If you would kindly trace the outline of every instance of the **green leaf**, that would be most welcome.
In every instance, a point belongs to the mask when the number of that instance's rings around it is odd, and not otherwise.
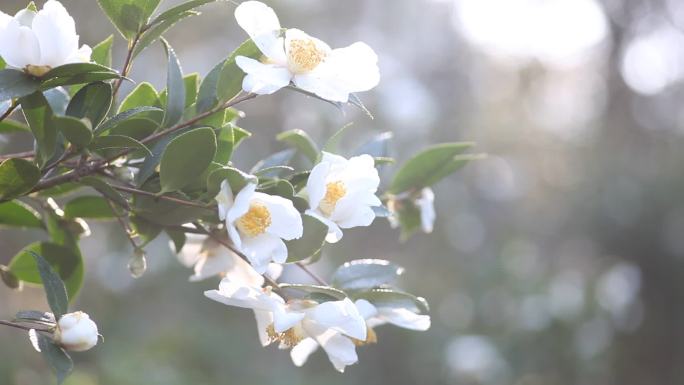
[[[456,157],[462,152],[474,146],[474,143],[466,142],[458,143],[445,143],[433,146],[421,152],[406,162],[396,174],[391,184],[390,192],[395,194],[411,190],[416,190],[433,185],[459,168],[473,158],[472,156],[464,157]]]
[[[199,83],[200,78],[198,73],[193,73],[184,76],[183,79],[185,87],[186,92],[185,105],[185,113],[187,114],[190,107],[196,102],[197,94]],[[159,94],[159,98],[162,104],[167,104],[167,90],[165,89]],[[223,110],[216,114],[225,115]],[[200,121],[202,124],[206,124],[204,119]],[[209,124],[206,125],[214,127]],[[223,124],[223,121],[220,122]]]
[[[427,302],[424,298],[415,296],[411,294],[388,288],[376,288],[364,292],[358,293],[353,296],[354,300],[359,299],[365,299],[377,307],[382,307],[401,308],[408,309],[415,312],[425,313],[429,313],[429,306]]]
[[[129,205],[127,200],[117,191],[106,182],[102,180],[92,176],[87,176],[80,179],[79,183],[83,185],[89,186],[97,191],[109,200],[126,209],[129,209]]]
[[[235,58],[238,56],[244,56],[249,58],[258,59],[262,56],[262,53],[253,41],[250,38],[234,51],[231,54],[224,64],[218,80],[217,97],[219,102],[225,102],[237,96],[242,90],[242,83],[245,73],[236,65]]]
[[[149,112],[153,112],[160,115],[164,112],[161,108],[149,106],[142,106],[138,107],[132,108],[119,113],[116,115],[104,121],[99,127],[94,130],[95,134],[101,134],[106,132],[131,119],[146,115]]]
[[[393,138],[393,133],[389,131],[378,134],[374,136],[368,141],[359,146],[354,152],[355,156],[366,154],[370,155],[375,158],[388,158],[390,155],[389,144]]]
[[[166,227],[165,231],[174,244],[174,248],[176,253],[180,253],[184,246],[186,242],[187,238],[186,234],[181,230],[178,230],[167,228]]]
[[[389,284],[393,284],[396,280],[404,271],[404,269],[386,260],[374,259],[363,259],[347,262],[338,268],[334,273],[332,277],[332,284],[336,287],[345,290],[361,290],[374,288]]]
[[[135,36],[146,24],[148,20],[159,4],[161,0],[98,0],[99,5],[107,16],[124,38],[131,41]]]
[[[87,219],[108,219],[115,218],[115,215],[106,199],[98,196],[79,196],[66,203],[64,207],[64,217],[68,219],[82,218]]]
[[[233,125],[229,123],[221,128],[218,129],[217,142],[217,152],[213,161],[223,165],[227,165],[231,159],[234,148],[234,134]]]
[[[314,295],[320,295],[319,299],[326,301],[336,301],[345,299],[348,296],[342,291],[331,287],[315,285],[293,284],[281,283],[280,287],[284,289],[291,289],[305,292]]]
[[[84,274],[82,257],[74,250],[68,247],[49,242],[35,242],[25,247],[24,249],[14,256],[10,263],[9,268],[20,280],[30,283],[39,284],[43,282],[35,260],[31,253],[32,252],[41,256],[49,263],[53,270],[57,272],[59,276],[64,283],[69,298],[73,299],[81,288],[83,281]],[[53,312],[57,313],[53,307]]]
[[[13,290],[22,290],[22,283],[5,265],[0,265],[0,280],[9,288]]]
[[[230,167],[225,167],[211,172],[207,180],[207,192],[206,197],[212,199],[219,193],[221,184],[224,180],[227,181],[234,195],[235,195],[249,183],[257,184],[258,180],[255,176],[247,174],[238,169]]]
[[[11,99],[23,97],[32,94],[40,88],[40,81],[33,77],[21,71],[13,69],[0,70],[0,102]]]
[[[40,333],[36,333],[38,347],[44,358],[55,374],[57,378],[58,385],[61,385],[73,370],[73,363],[70,357],[61,347],[54,343],[52,339]]]
[[[180,225],[200,219],[212,218],[216,216],[216,210],[197,207],[193,207],[182,205],[163,199],[157,199],[153,197],[140,195],[135,195],[133,205],[136,216],[158,225],[167,226],[175,226]],[[143,190],[153,192],[159,191],[159,180],[156,178],[149,181],[140,188]],[[164,196],[168,196],[188,200],[188,197],[179,193],[171,193]]]
[[[154,26],[159,23],[161,23],[169,19],[172,19],[178,15],[186,12],[203,5],[216,1],[217,0],[191,0],[171,8],[163,12],[153,19],[149,24],[150,26]]]
[[[8,134],[26,132],[30,132],[30,128],[26,125],[20,122],[13,120],[6,119],[0,122],[0,134]]]
[[[53,112],[47,100],[42,93],[36,92],[20,99],[22,110],[36,141],[37,153],[37,160],[40,167],[44,166],[51,158],[55,154],[57,143],[57,130],[52,123]]]
[[[306,132],[300,129],[294,129],[282,133],[277,136],[277,140],[282,141],[296,148],[309,159],[313,163],[317,162],[320,152],[316,144]]]
[[[0,225],[25,228],[34,228],[43,229],[43,224],[40,215],[30,206],[18,200],[2,203],[0,205]]]
[[[404,241],[408,240],[411,236],[421,228],[421,215],[420,208],[411,200],[402,200],[396,204],[396,215],[399,221],[401,229],[401,240]]]
[[[31,250],[26,251],[32,256],[37,267],[38,272],[46,293],[47,301],[56,319],[59,320],[60,317],[68,312],[68,305],[69,303],[66,289],[64,283],[60,277],[52,268],[46,259],[41,255]]]
[[[287,262],[297,262],[312,257],[320,251],[325,243],[325,239],[328,232],[328,227],[316,218],[308,215],[303,215],[302,218],[304,229],[303,235],[301,238],[285,242],[288,250],[288,257]]]
[[[38,10],[36,6],[34,1],[32,1],[27,5],[26,10],[33,12],[38,12]]]
[[[106,136],[96,137],[90,144],[89,148],[93,150],[109,149],[113,148],[126,149],[136,149],[141,150],[145,152],[149,155],[153,153],[143,144],[137,140],[127,136],[119,135],[108,135]]]
[[[289,149],[282,151],[278,152],[258,162],[254,165],[250,171],[251,173],[255,173],[262,170],[278,166],[286,166],[290,162],[294,155],[296,151],[293,149]]]
[[[74,117],[68,116],[55,116],[52,121],[55,126],[71,144],[78,148],[84,148],[89,145],[93,137],[89,121],[87,120],[80,120]]]
[[[87,85],[77,92],[67,107],[66,114],[80,119],[85,118],[89,119],[92,127],[97,127],[107,115],[112,103],[112,87],[109,83],[95,82]]]
[[[56,67],[51,70],[42,77],[41,89],[45,90],[47,89],[65,85],[82,84],[112,79],[121,77],[118,73],[112,69],[95,63],[72,63]]]
[[[323,151],[333,153],[335,153],[338,145],[341,139],[349,128],[353,126],[353,122],[347,124],[342,127],[330,137],[323,147]]]
[[[92,48],[91,60],[96,63],[103,66],[108,67],[112,67],[112,55],[113,35],[110,36]]]
[[[137,57],[143,51],[157,40],[168,30],[180,21],[191,16],[194,16],[200,14],[198,12],[190,11],[186,11],[172,16],[160,22],[156,23],[154,21],[150,23],[151,27],[143,33],[136,46],[133,52],[133,58]]]
[[[161,193],[176,191],[184,187],[209,167],[214,157],[216,150],[216,138],[212,129],[204,127],[192,130],[177,137],[169,143],[162,156],[160,164],[160,169]]]
[[[25,194],[29,192],[38,182],[40,178],[40,172],[38,168],[30,162],[23,159],[14,158],[3,161],[0,165],[0,201],[6,201]]]
[[[140,246],[141,247],[145,246],[151,242],[160,234],[163,229],[160,225],[149,221],[145,219],[138,216],[132,216],[130,219],[131,226],[143,242]]]
[[[2,57],[0,57],[0,70],[5,69],[6,67],[6,63]]]
[[[169,127],[177,123],[182,118],[185,107],[186,94],[185,85],[182,72],[179,61],[174,51],[166,41],[162,39],[168,57],[167,78],[167,101],[162,127]]]

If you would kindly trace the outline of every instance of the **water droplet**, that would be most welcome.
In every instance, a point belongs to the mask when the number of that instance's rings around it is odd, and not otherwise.
[[[137,249],[135,254],[130,260],[128,264],[128,268],[133,278],[140,278],[145,272],[147,268],[146,258],[144,253],[141,249]]]

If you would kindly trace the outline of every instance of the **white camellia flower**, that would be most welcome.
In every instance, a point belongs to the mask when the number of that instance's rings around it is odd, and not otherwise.
[[[325,43],[297,29],[286,29],[283,35],[279,20],[273,9],[258,1],[245,1],[238,6],[235,12],[236,21],[248,34],[265,57],[260,61],[242,56],[236,57],[236,63],[247,75],[242,82],[244,91],[259,94],[270,94],[292,83],[299,88],[331,101],[347,103],[350,93],[370,90],[378,84],[380,78],[376,54],[366,43],[358,42],[344,48],[332,49]]]
[[[290,240],[300,238],[303,234],[303,226],[300,213],[296,210],[292,202],[282,197],[256,192],[256,184],[250,182],[234,197],[228,182],[224,181],[221,185],[221,190],[216,198],[218,205],[220,219],[225,221],[229,237],[238,249],[244,253],[258,273],[264,273],[271,261],[278,263],[284,263],[287,259],[288,254],[287,247],[283,240]]]
[[[43,9],[37,12],[27,9],[21,10],[13,17],[0,12],[0,55],[10,67],[22,69],[35,76],[42,76],[52,68],[70,63],[90,61],[92,50],[87,44],[78,48],[79,37],[76,33],[74,20],[60,2],[55,0],[50,0],[45,3]]]
[[[305,300],[294,300],[286,303],[283,298],[271,291],[271,287],[261,288],[256,277],[248,281],[227,277],[222,280],[218,290],[205,291],[205,296],[211,299],[225,304],[254,310],[260,339],[263,347],[277,341],[282,349],[292,348],[293,353],[302,350],[313,343],[322,346],[331,362],[338,371],[342,372],[346,366],[356,363],[358,359],[355,349],[354,339],[365,340],[367,336],[366,324],[353,302],[348,299],[321,303]]]
[[[98,329],[96,323],[89,318],[88,314],[79,311],[63,315],[58,321],[54,337],[55,342],[67,350],[79,352],[89,350],[97,344],[98,340]]]
[[[372,157],[365,154],[347,159],[343,157],[325,152],[323,152],[322,160],[312,170],[307,182],[306,188],[309,199],[310,209],[305,213],[320,220],[328,226],[329,232],[326,240],[330,243],[335,243],[342,238],[342,228],[350,228],[370,225],[376,217],[372,207],[383,204],[376,195],[380,181],[379,176]]]
[[[407,309],[383,307],[376,307],[366,300],[361,299],[354,302],[355,307],[361,316],[365,319],[367,330],[367,335],[365,339],[351,339],[356,346],[360,346],[377,343],[377,337],[374,330],[375,327],[388,323],[407,329],[421,331],[429,330],[430,324],[430,317],[426,315],[417,314]],[[310,355],[317,350],[320,345],[315,339],[307,339],[291,350],[291,358],[296,366],[302,366],[307,360]]]
[[[436,218],[436,214],[434,206],[435,195],[432,189],[428,187],[421,189],[421,194],[415,201],[416,206],[420,209],[421,223],[421,227],[424,233],[431,233],[434,228],[434,222]]]
[[[236,254],[211,238],[203,235],[193,234],[187,234],[187,240],[185,245],[178,255],[179,260],[187,267],[193,267],[194,273],[189,279],[192,283],[216,276],[243,275],[248,274],[245,272],[252,272],[259,276],[251,267],[250,265]],[[282,271],[282,265],[271,263],[267,269],[266,274],[273,279],[277,279]]]

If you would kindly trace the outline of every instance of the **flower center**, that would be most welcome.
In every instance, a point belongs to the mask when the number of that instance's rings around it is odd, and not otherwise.
[[[254,202],[250,204],[248,212],[236,221],[236,225],[240,232],[249,236],[254,237],[263,234],[272,222],[270,213],[267,207],[260,203]]]
[[[31,75],[37,77],[41,77],[51,70],[51,66],[43,66],[27,65],[25,69],[26,72]]]
[[[367,328],[367,337],[364,341],[353,338],[352,337],[352,342],[358,347],[371,344],[376,344],[377,342],[377,336],[375,332],[372,328],[368,327]]]
[[[326,53],[318,48],[314,40],[310,39],[293,39],[290,40],[287,52],[289,68],[293,72],[299,74],[309,72],[316,68],[324,59],[326,55]]]
[[[339,200],[346,195],[347,190],[345,184],[341,181],[337,181],[335,182],[331,182],[326,185],[326,193],[319,205],[319,209],[328,217],[332,214]]]
[[[279,342],[286,346],[286,347],[291,348],[295,346],[304,339],[306,338],[302,329],[297,325],[281,333],[277,333],[274,328],[274,324],[271,324],[265,328],[271,342]]]

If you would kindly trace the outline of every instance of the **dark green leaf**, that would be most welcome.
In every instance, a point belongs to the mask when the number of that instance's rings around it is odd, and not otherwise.
[[[2,203],[0,205],[0,225],[15,227],[30,228],[36,228],[41,229],[43,228],[43,224],[39,214],[30,206],[18,200]]]
[[[149,106],[142,106],[129,109],[119,113],[111,118],[104,121],[99,127],[95,129],[95,134],[99,134],[104,133],[122,123],[126,121],[135,117],[142,116],[149,112],[153,112],[160,115],[163,111],[161,108]]]
[[[421,214],[420,210],[412,200],[404,200],[396,204],[396,213],[401,229],[401,240],[404,241],[408,240],[413,234],[421,228]]]
[[[405,308],[415,312],[425,313],[429,313],[429,306],[427,302],[424,298],[415,296],[411,294],[387,288],[378,288],[353,295],[355,299],[365,299],[367,300],[377,307]]]
[[[176,253],[180,253],[186,242],[187,238],[185,233],[181,230],[166,228],[165,231],[174,244],[174,248]]]
[[[175,124],[182,118],[185,107],[186,94],[185,85],[181,68],[180,63],[174,51],[166,41],[162,39],[168,57],[167,78],[167,102],[162,127],[169,127]]]
[[[11,69],[0,70],[0,102],[3,101],[26,96],[32,94],[40,88],[40,81],[22,71]]]
[[[270,168],[278,166],[286,166],[290,162],[296,151],[297,150],[291,149],[278,152],[258,162],[254,165],[250,171],[251,173],[255,173],[261,170]]]
[[[242,84],[245,73],[236,65],[235,58],[238,56],[244,56],[249,58],[258,59],[262,56],[262,53],[250,38],[234,51],[225,62],[221,70],[217,85],[217,100],[220,102],[225,102],[237,96],[242,90]]]
[[[300,129],[294,129],[282,133],[277,136],[277,140],[285,142],[299,150],[304,155],[313,163],[315,163],[319,156],[320,152],[316,144],[306,132]]]
[[[7,134],[25,132],[30,132],[30,128],[26,125],[20,122],[12,120],[6,119],[0,122],[0,134]]]
[[[150,26],[154,26],[157,24],[176,17],[181,14],[208,3],[216,1],[217,0],[191,0],[171,8],[163,12],[153,19],[149,24]]]
[[[64,217],[68,219],[82,218],[87,219],[108,219],[115,218],[115,215],[106,199],[98,196],[79,196],[66,203],[64,207]]]
[[[227,181],[234,195],[235,195],[249,183],[257,184],[258,180],[255,176],[247,174],[235,168],[229,167],[225,167],[221,169],[213,171],[209,176],[207,180],[207,198],[214,198],[219,193],[221,184],[223,181]]]
[[[348,296],[342,291],[331,287],[315,285],[291,284],[281,283],[280,287],[284,289],[289,289],[301,291],[311,294],[323,295],[322,299],[328,301],[336,301],[345,299]]]
[[[223,165],[227,165],[231,159],[234,148],[234,141],[233,124],[228,124],[218,129],[217,142],[217,152],[213,161]]]
[[[45,323],[55,323],[56,321],[53,313],[48,312],[32,310],[26,310],[22,311],[18,311],[14,318],[18,320],[28,320],[37,321]]]
[[[35,242],[25,247],[24,249],[14,256],[9,266],[10,270],[21,280],[29,283],[40,284],[43,282],[35,260],[31,253],[32,252],[41,256],[49,263],[53,270],[57,272],[64,283],[69,298],[74,298],[82,286],[84,274],[83,267],[83,262],[80,254],[68,247],[48,242]],[[53,307],[53,312],[57,315]]]
[[[56,87],[43,92],[43,94],[47,100],[55,115],[64,115],[71,98],[70,94],[62,87]]]
[[[15,274],[10,271],[9,268],[3,265],[0,265],[0,280],[9,288],[13,290],[21,290],[22,286],[22,282],[17,278]]]
[[[317,219],[308,215],[303,215],[302,218],[304,228],[304,232],[301,238],[285,242],[288,250],[288,257],[287,262],[297,262],[311,257],[319,252],[323,247],[328,230],[327,226]]]
[[[462,152],[474,146],[475,143],[465,142],[459,143],[445,143],[433,146],[423,151],[407,161],[397,173],[391,183],[390,192],[395,194],[411,190],[416,190],[433,185],[459,168],[473,158],[473,156],[461,157],[456,157]]]
[[[129,208],[128,201],[117,191],[107,183],[102,180],[92,176],[87,176],[80,179],[78,183],[91,187],[108,199],[112,201],[121,207],[127,209]]]
[[[87,119],[83,120],[80,120],[74,117],[68,116],[55,116],[52,121],[55,126],[71,144],[78,148],[84,148],[88,146],[92,139],[92,133],[89,121]]]
[[[332,279],[333,286],[345,290],[358,290],[375,288],[380,286],[394,283],[399,276],[403,273],[404,269],[386,260],[374,259],[362,259],[348,262],[339,267],[334,273]]]
[[[36,92],[20,99],[22,110],[36,141],[37,151],[37,159],[40,167],[44,166],[51,158],[55,154],[57,142],[57,130],[52,123],[53,112],[47,100],[42,93]]]
[[[160,164],[160,169],[161,193],[176,191],[184,187],[209,167],[214,157],[216,150],[216,138],[212,129],[208,128],[198,128],[178,136],[168,144],[162,156]]]
[[[40,172],[38,168],[30,162],[23,159],[8,159],[0,163],[0,201],[6,201],[22,195],[29,192],[38,182],[40,178]]]
[[[60,317],[68,312],[68,302],[67,292],[64,283],[60,277],[52,268],[46,259],[41,255],[31,250],[26,250],[33,258],[46,293],[47,301],[56,319],[59,319]]]
[[[96,82],[87,85],[77,92],[67,107],[66,114],[80,119],[85,118],[89,119],[92,127],[97,127],[107,115],[112,103],[112,86],[108,83]]]
[[[133,52],[133,58],[137,57],[143,51],[157,40],[168,30],[178,22],[188,17],[198,15],[198,12],[191,11],[187,11],[176,14],[157,23],[152,22],[153,25],[143,33]]]
[[[151,155],[151,151],[143,144],[137,140],[127,136],[119,135],[109,135],[105,136],[96,137],[91,143],[89,148],[93,150],[109,149],[113,148],[124,149],[134,149],[141,150],[145,152],[149,155]]]
[[[63,383],[65,379],[69,376],[73,369],[73,363],[69,355],[49,337],[39,333],[37,333],[37,344],[44,358],[55,374],[57,378],[58,385]]]
[[[148,244],[156,238],[161,232],[163,228],[159,224],[153,223],[145,219],[138,216],[132,216],[130,219],[131,226],[143,242],[139,247],[142,247]]]
[[[99,5],[107,16],[124,38],[132,40],[135,36],[146,24],[148,20],[159,4],[161,0],[98,0]]]
[[[112,67],[112,53],[113,35],[110,36],[98,44],[92,49],[91,60],[96,63],[106,67]]]
[[[111,79],[120,77],[119,74],[112,69],[95,63],[72,63],[53,68],[41,78],[42,83],[41,88],[43,90],[63,85],[82,84]]]

